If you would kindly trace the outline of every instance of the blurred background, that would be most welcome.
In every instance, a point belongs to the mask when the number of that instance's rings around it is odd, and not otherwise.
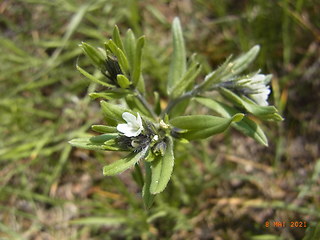
[[[316,0],[174,0],[170,1],[106,0],[1,0],[0,6],[0,239],[60,239],[219,239],[302,239],[308,226],[314,226],[320,218],[320,159],[319,155],[320,117],[320,2]],[[122,156],[109,152],[103,153],[73,148],[68,144],[68,140],[91,132],[91,124],[103,124],[98,101],[92,100],[86,95],[99,87],[91,83],[75,70],[77,60],[87,70],[93,69],[87,58],[83,56],[78,46],[83,40],[98,47],[111,36],[114,25],[118,25],[123,35],[129,27],[139,36],[145,33],[147,40],[143,60],[144,75],[149,92],[156,90],[163,94],[162,102],[165,107],[167,99],[162,87],[167,75],[170,57],[172,51],[170,25],[174,16],[179,16],[183,27],[188,57],[196,51],[205,67],[202,75],[221,64],[231,54],[237,55],[257,44],[261,44],[261,51],[251,70],[261,69],[262,73],[273,73],[271,103],[277,107],[285,118],[284,122],[263,124],[269,139],[269,148],[263,147],[253,140],[238,133],[234,129],[201,142],[193,142],[184,146],[179,146],[173,177],[165,192],[157,196],[154,206],[150,211],[144,211],[140,190],[128,171],[116,177],[103,177],[101,167]],[[290,227],[291,221],[307,222],[301,226]],[[285,226],[275,226],[273,222],[285,222]]]

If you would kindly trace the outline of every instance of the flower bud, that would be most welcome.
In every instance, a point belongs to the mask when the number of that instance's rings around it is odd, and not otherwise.
[[[158,143],[153,147],[152,151],[156,156],[160,156],[158,155],[164,156],[166,149],[167,146],[165,142],[163,141]]]

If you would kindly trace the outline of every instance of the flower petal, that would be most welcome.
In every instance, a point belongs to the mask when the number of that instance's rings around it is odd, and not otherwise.
[[[124,134],[126,135],[124,136],[130,137],[134,137],[138,136],[141,132],[141,130],[136,131],[133,129],[132,129]]]
[[[117,126],[117,130],[120,132],[125,134],[126,136],[126,133],[131,131],[132,129],[133,128],[127,125],[129,124],[118,124]]]
[[[264,83],[264,82],[266,78],[267,77],[263,74],[257,74],[253,76],[252,79],[253,82],[259,82]]]
[[[141,126],[142,128],[142,120],[140,115],[138,111],[137,114],[137,116],[136,121],[140,128]]]
[[[258,105],[263,106],[267,106],[268,104],[267,100],[268,98],[268,94],[260,93],[258,94],[251,94],[250,97],[253,101],[254,100]]]
[[[128,123],[124,124],[118,124],[117,129],[118,131],[123,133],[125,136],[130,137],[134,137],[139,135],[143,129],[141,116],[140,115],[138,112],[136,118],[133,114],[126,112],[125,111],[122,115],[123,119]]]
[[[131,122],[132,123],[136,122],[136,117],[132,114],[128,112],[124,112],[122,115],[122,117],[127,123]]]

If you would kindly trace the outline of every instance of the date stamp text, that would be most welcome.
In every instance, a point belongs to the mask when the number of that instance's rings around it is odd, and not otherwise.
[[[307,228],[308,224],[306,221],[273,221],[266,221],[264,225],[265,225],[266,228],[272,227],[277,228],[283,228],[287,227],[292,228]]]

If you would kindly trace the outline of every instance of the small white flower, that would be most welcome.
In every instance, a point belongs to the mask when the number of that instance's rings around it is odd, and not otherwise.
[[[247,87],[248,89],[248,97],[250,98],[259,105],[262,106],[267,106],[268,104],[267,100],[270,93],[271,92],[269,86],[267,85],[270,80],[271,75],[257,74],[252,77],[252,78],[239,81],[239,82],[243,81],[243,87]]]
[[[136,117],[132,114],[128,112],[124,112],[122,115],[122,118],[128,123],[124,124],[118,124],[117,126],[117,130],[125,135],[125,136],[130,137],[135,137],[139,135],[143,129],[142,122],[142,120],[138,112]]]

